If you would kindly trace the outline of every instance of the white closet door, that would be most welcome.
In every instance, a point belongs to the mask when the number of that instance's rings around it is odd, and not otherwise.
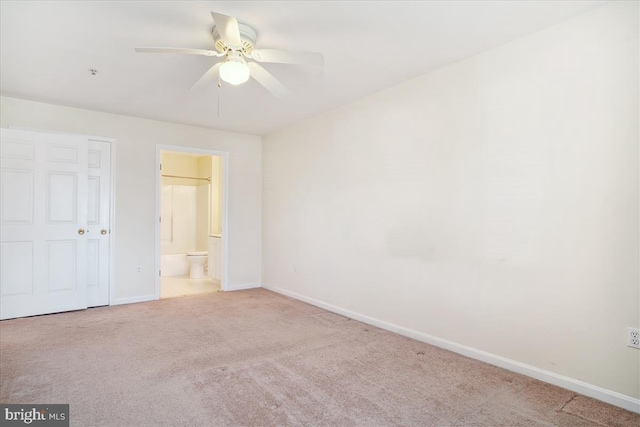
[[[88,184],[87,239],[87,303],[89,307],[109,305],[109,268],[110,246],[110,200],[111,178],[110,152],[111,144],[106,142],[89,140],[88,145]]]
[[[87,308],[86,269],[87,239],[87,142],[86,138],[6,129],[0,130],[0,320],[25,316]]]

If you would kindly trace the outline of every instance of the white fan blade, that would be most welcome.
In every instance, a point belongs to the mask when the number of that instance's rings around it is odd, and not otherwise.
[[[260,62],[296,64],[319,66],[324,65],[324,59],[322,54],[313,52],[295,52],[276,49],[254,49],[251,53],[251,57]]]
[[[222,40],[227,47],[241,47],[241,39],[238,22],[236,18],[213,12],[210,13],[214,21],[215,25]]]
[[[206,72],[191,88],[191,90],[197,89],[201,88],[219,76],[219,69],[222,63],[217,63]]]
[[[214,56],[218,57],[224,55],[224,53],[220,53],[213,50],[198,49],[182,48],[160,47],[136,47],[134,51],[141,53],[168,53],[189,54],[193,55]]]
[[[268,90],[272,94],[277,97],[282,97],[286,96],[289,92],[287,88],[270,73],[260,65],[254,62],[249,62],[248,64],[250,71],[250,75]]]

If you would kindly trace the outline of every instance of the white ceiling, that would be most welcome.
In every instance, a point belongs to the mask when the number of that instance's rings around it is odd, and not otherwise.
[[[157,2],[29,1],[0,3],[0,91],[4,95],[139,117],[255,134],[265,134],[438,68],[492,48],[580,13],[603,2],[581,1],[365,1]],[[254,28],[258,34],[257,47],[315,51],[325,54],[325,65],[322,69],[279,64],[265,64],[267,68],[292,91],[288,98],[276,99],[254,80],[237,87],[223,86],[220,92],[220,110],[217,118],[217,88],[213,84],[199,91],[190,91],[190,86],[215,62],[213,58],[187,55],[134,53],[134,46],[186,47],[213,49],[211,10],[232,16]],[[98,69],[97,76],[90,76],[90,68]]]

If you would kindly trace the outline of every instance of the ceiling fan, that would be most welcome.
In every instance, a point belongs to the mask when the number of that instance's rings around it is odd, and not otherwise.
[[[210,12],[215,24],[211,34],[215,44],[215,50],[164,47],[136,47],[134,51],[142,53],[172,53],[200,55],[225,59],[213,66],[192,86],[191,90],[201,87],[218,78],[232,85],[238,85],[246,82],[251,76],[277,98],[288,94],[287,88],[263,67],[258,63],[277,63],[322,66],[324,62],[323,54],[311,52],[295,52],[276,49],[256,49],[255,45],[257,37],[255,30],[247,25],[240,23],[233,17],[217,13]]]

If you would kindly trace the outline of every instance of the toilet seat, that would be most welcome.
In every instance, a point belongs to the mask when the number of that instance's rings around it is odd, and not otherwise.
[[[208,252],[206,251],[196,251],[192,252],[187,252],[186,255],[189,256],[207,256],[208,254]]]

